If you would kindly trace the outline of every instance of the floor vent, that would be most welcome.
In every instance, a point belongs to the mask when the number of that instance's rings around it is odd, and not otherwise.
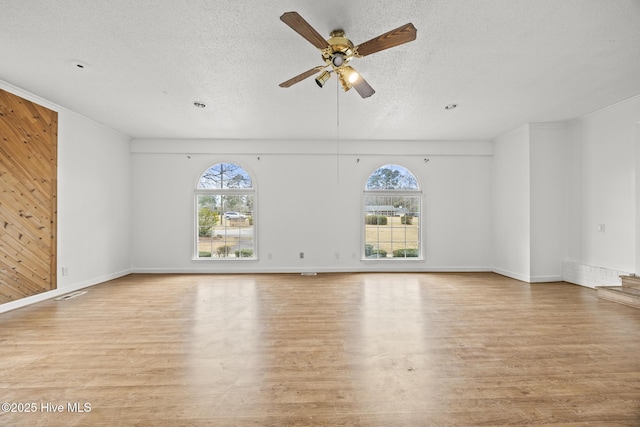
[[[304,276],[315,276],[318,274],[315,272],[302,272],[301,275]]]
[[[87,291],[77,291],[59,297],[54,299],[57,301],[65,301],[82,295],[87,293]]]

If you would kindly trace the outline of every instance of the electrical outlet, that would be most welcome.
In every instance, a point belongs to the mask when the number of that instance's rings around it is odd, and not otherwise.
[[[300,252],[299,257],[301,258],[299,259],[304,259],[304,252]]]
[[[62,276],[67,276],[68,274],[68,269],[67,267],[63,267],[62,266],[61,271]]]

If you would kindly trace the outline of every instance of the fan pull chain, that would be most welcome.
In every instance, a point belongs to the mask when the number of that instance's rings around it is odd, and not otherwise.
[[[340,150],[339,146],[340,142],[340,111],[339,104],[340,90],[339,79],[336,78],[336,138],[336,153],[337,183],[340,183]]]

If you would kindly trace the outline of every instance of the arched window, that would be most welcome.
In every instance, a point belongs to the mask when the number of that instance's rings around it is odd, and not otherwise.
[[[255,190],[251,176],[241,167],[232,163],[219,163],[207,168],[200,177],[195,191],[197,216],[196,225],[196,259],[213,259],[220,260],[243,259],[257,259],[255,240],[256,230],[254,219],[255,205]]]
[[[370,175],[365,185],[363,202],[364,216],[364,238],[363,259],[411,259],[422,258],[420,222],[421,192],[415,176],[408,170],[401,166],[390,164],[379,168]]]

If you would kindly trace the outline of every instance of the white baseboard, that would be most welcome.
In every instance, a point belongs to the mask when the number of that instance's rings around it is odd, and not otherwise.
[[[36,303],[61,296],[62,295],[92,286],[101,283],[131,274],[131,269],[118,272],[102,276],[76,283],[70,284],[60,288],[39,294],[2,304],[0,304],[0,313],[6,312],[27,306]]]
[[[498,268],[494,268],[491,270],[495,273],[524,282],[529,283],[530,283],[530,276],[521,274]]]
[[[261,274],[280,273],[284,274],[291,273],[356,273],[379,272],[417,272],[492,272],[492,269],[485,267],[416,267],[412,268],[408,266],[385,265],[379,264],[359,268],[347,267],[287,268],[261,268],[257,269],[249,268],[211,268],[207,269],[203,268],[136,268],[132,269],[131,273],[136,274]]]
[[[531,276],[529,282],[532,283],[544,283],[559,282],[563,281],[561,274],[556,276]]]
[[[494,268],[492,271],[498,274],[518,280],[523,282],[530,283],[543,283],[558,282],[563,281],[563,277],[559,275],[541,276],[533,276],[516,273],[510,271],[497,268]]]

